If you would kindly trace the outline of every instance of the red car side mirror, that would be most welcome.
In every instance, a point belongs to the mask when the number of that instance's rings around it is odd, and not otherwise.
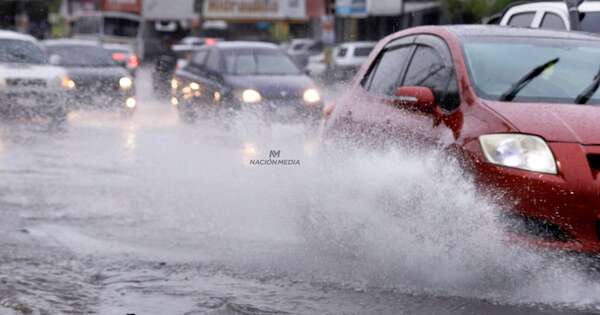
[[[400,87],[396,90],[395,95],[400,106],[404,106],[415,109],[421,111],[425,113],[430,113],[434,112],[435,108],[435,98],[433,92],[430,88],[426,87],[408,86]]]

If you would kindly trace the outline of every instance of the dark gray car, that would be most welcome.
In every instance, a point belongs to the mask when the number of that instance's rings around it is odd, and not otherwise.
[[[129,112],[135,110],[137,104],[135,96],[133,78],[127,70],[113,61],[109,52],[101,46],[95,42],[75,40],[51,40],[44,43],[51,62],[66,69],[67,73],[73,82],[74,87],[71,91],[71,99],[74,106],[90,106],[98,108],[106,108],[122,110]]]
[[[254,110],[259,111],[270,119],[293,120],[300,118],[314,118],[320,115],[322,108],[322,99],[313,80],[300,70],[289,57],[280,48],[273,44],[256,42],[223,42],[199,50],[185,67],[176,71],[171,83],[172,89],[171,102],[176,105],[185,118],[195,118],[198,113],[208,113],[213,111]]]

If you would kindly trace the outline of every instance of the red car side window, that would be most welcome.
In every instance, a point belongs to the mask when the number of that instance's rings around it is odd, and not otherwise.
[[[368,91],[373,93],[387,95],[392,95],[395,88],[401,79],[401,75],[408,60],[411,57],[414,46],[415,36],[407,36],[389,42],[372,63],[368,71],[360,82],[360,85]]]
[[[460,104],[460,98],[458,94],[458,84],[453,66],[451,64],[451,58],[446,46],[441,40],[433,37],[423,38],[424,42],[434,44],[434,48],[425,44],[418,45],[414,55],[408,67],[404,81],[401,85],[408,86],[420,86],[429,88],[433,91],[437,104],[444,110],[450,112],[457,108]]]
[[[412,50],[412,46],[404,46],[402,47],[385,51],[379,60],[377,66],[373,72],[368,89],[369,92],[376,94],[392,96],[396,88],[398,87],[404,64],[409,57]]]

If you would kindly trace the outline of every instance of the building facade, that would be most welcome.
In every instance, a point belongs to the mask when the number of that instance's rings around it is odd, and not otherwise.
[[[335,29],[336,37],[338,42],[358,40],[378,40],[387,35],[406,28],[422,25],[435,25],[440,24],[443,20],[442,11],[440,1],[434,0],[421,0],[417,1],[403,0],[336,0],[335,5]]]
[[[238,39],[265,40],[269,41],[278,40],[285,40],[291,37],[304,37],[309,36],[311,32],[310,25],[310,20],[307,14],[307,0],[204,0],[202,7],[202,19],[206,21],[211,21],[218,20],[226,22],[232,39]]]
[[[52,1],[42,0],[2,0],[0,3],[0,28],[5,29],[12,29],[24,33],[28,33],[38,38],[42,39],[50,35],[51,27],[48,20],[49,18],[49,12]]]

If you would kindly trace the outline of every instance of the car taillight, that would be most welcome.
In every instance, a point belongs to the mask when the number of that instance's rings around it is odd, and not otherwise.
[[[113,60],[118,62],[122,62],[126,60],[126,56],[125,54],[120,52],[117,52],[112,54],[112,58]]]
[[[137,68],[139,65],[139,59],[135,54],[131,54],[128,59],[127,66],[129,68]]]
[[[216,44],[217,40],[213,38],[206,38],[205,41],[205,45],[210,46],[212,46]]]

